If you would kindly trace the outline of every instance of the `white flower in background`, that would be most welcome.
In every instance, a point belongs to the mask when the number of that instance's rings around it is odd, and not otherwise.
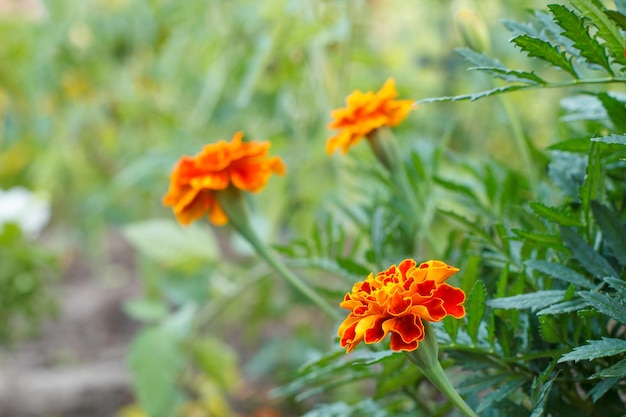
[[[37,236],[50,219],[50,206],[47,200],[23,187],[14,187],[5,191],[0,189],[0,230],[5,223],[16,223],[22,230],[25,236],[33,238]]]

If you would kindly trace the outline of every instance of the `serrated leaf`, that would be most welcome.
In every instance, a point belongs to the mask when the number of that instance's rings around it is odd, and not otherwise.
[[[547,206],[539,202],[534,201],[529,204],[532,210],[539,216],[549,221],[565,226],[573,226],[578,227],[582,226],[581,222],[570,215],[559,210],[555,208]]]
[[[535,37],[539,37],[539,32],[529,23],[522,23],[507,19],[502,20],[503,25],[516,36],[518,35],[525,34]]]
[[[343,269],[348,272],[354,275],[361,276],[365,279],[371,272],[369,268],[353,260],[352,258],[336,257],[337,264]]]
[[[592,201],[591,206],[596,222],[600,228],[605,242],[612,254],[622,266],[626,266],[626,228],[620,217],[608,208],[597,201]]]
[[[625,299],[626,299],[626,282],[622,280],[612,277],[605,277],[604,280],[606,282],[613,288]]]
[[[611,121],[615,127],[619,132],[626,132],[626,103],[604,92],[597,95],[602,104],[606,111]]]
[[[564,243],[568,247],[582,267],[584,268],[595,277],[616,276],[616,272],[608,261],[598,253],[577,234],[573,229],[565,227],[560,228]]]
[[[518,229],[511,229],[518,237],[522,238],[528,242],[534,242],[557,249],[560,248],[565,248],[561,240],[560,236],[549,234],[535,233],[522,230]]]
[[[529,260],[524,263],[529,268],[539,271],[555,279],[557,279],[586,288],[593,289],[596,285],[584,276],[569,268],[563,265],[541,260]]]
[[[562,325],[558,319],[552,316],[547,315],[539,316],[540,329],[540,333],[543,340],[549,343],[560,343],[565,341],[562,334]]]
[[[626,16],[618,11],[612,10],[604,10],[604,13],[623,30],[626,31]]]
[[[591,397],[593,402],[594,403],[610,390],[614,386],[622,379],[620,378],[608,378],[610,379],[603,380],[598,383],[588,392]]]
[[[538,316],[545,315],[554,315],[563,314],[580,311],[585,308],[589,305],[586,301],[578,299],[576,300],[565,301],[548,307],[538,311],[537,314]]]
[[[553,4],[548,6],[556,21],[564,30],[562,34],[573,41],[573,46],[578,49],[581,56],[591,63],[596,64],[604,68],[609,74],[614,75],[604,48],[599,43],[596,39],[589,35],[588,29],[583,23],[583,19],[563,5]]]
[[[574,348],[575,349],[559,358],[558,363],[569,361],[589,360],[590,361],[598,358],[617,355],[626,352],[626,340],[602,337],[602,340],[587,340],[588,344]]]
[[[465,59],[478,67],[493,67],[503,69],[505,69],[504,65],[498,61],[489,57],[483,53],[476,52],[476,51],[470,48],[457,48],[455,51],[459,54]]]
[[[525,382],[524,378],[518,377],[514,377],[513,380],[508,382],[500,387],[496,390],[484,396],[476,410],[477,413],[480,413],[485,410],[491,407],[495,403],[497,403],[505,399],[512,394],[522,386]]]
[[[558,375],[554,375],[554,376],[544,383],[539,390],[536,398],[533,398],[533,409],[530,417],[540,417],[544,415],[545,409],[546,404],[549,397],[549,393],[555,380]]]
[[[626,135],[610,135],[608,136],[591,138],[591,141],[609,144],[615,144],[626,145]]]
[[[535,311],[559,302],[563,300],[566,292],[563,290],[545,290],[533,293],[495,299],[487,301],[488,305],[493,308],[506,309],[531,309],[531,311]]]
[[[624,56],[624,51],[626,48],[626,41],[620,31],[618,25],[605,14],[605,11],[592,2],[585,0],[570,0],[571,4],[585,16],[589,18],[593,25],[597,27],[598,31],[597,35],[604,40],[606,46],[610,52],[613,59],[621,65],[626,66],[626,59]]]
[[[619,362],[613,365],[594,374],[589,378],[621,378],[626,376],[626,357]]]
[[[483,391],[501,383],[511,378],[506,374],[497,373],[495,374],[473,374],[477,376],[471,376],[463,380],[459,385],[458,392],[463,395],[471,393]]]
[[[473,344],[476,344],[478,339],[478,332],[485,310],[485,305],[486,293],[482,281],[477,280],[474,285],[466,303],[467,310],[466,314],[468,321],[467,331],[471,339]]]
[[[475,101],[487,97],[504,93],[509,92],[520,90],[532,87],[534,87],[530,85],[506,85],[508,86],[498,87],[490,90],[486,90],[481,92],[469,94],[453,96],[449,96],[430,98],[420,100],[416,101],[416,104],[420,104],[438,102],[451,102],[468,100],[471,101]]]
[[[474,70],[488,73],[492,75],[496,78],[502,79],[508,82],[518,82],[536,85],[544,85],[548,83],[533,72],[528,72],[517,70],[513,70],[505,68],[493,67],[472,67],[467,70]]]
[[[178,340],[176,336],[165,329],[156,327],[150,327],[142,330],[134,339],[129,352],[128,362],[132,373],[135,392],[142,407],[150,416],[159,417],[169,417],[174,415],[180,393],[176,386],[176,382],[183,365],[183,358],[177,346]]]
[[[599,312],[608,316],[626,325],[626,306],[617,300],[604,294],[593,292],[581,292],[578,294]]]
[[[570,74],[575,78],[579,78],[570,60],[566,57],[565,53],[561,52],[558,48],[552,45],[548,42],[538,38],[525,35],[521,35],[512,39],[511,42],[527,53],[529,57],[535,57],[544,60],[549,63],[562,69]]]

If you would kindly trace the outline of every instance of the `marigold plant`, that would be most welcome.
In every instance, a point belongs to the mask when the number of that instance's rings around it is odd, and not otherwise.
[[[242,142],[243,132],[236,132],[229,143],[221,140],[216,143],[204,146],[201,152],[194,157],[184,156],[177,163],[171,175],[169,189],[163,200],[164,205],[172,207],[179,223],[185,225],[207,214],[211,222],[216,225],[225,225],[229,220],[216,199],[216,193],[231,186],[243,191],[257,192],[263,189],[270,176],[275,173],[281,175],[285,174],[286,166],[280,157],[269,157],[268,152],[271,145],[269,142]]]
[[[333,110],[331,114],[333,121],[327,126],[340,132],[328,140],[326,146],[327,153],[331,154],[339,147],[345,154],[352,145],[357,143],[364,137],[377,129],[385,126],[390,127],[396,126],[406,118],[414,104],[413,100],[395,100],[398,94],[395,88],[395,80],[391,78],[386,81],[381,90],[375,93],[370,91],[366,93],[357,90],[351,93],[346,99],[346,107]]]
[[[414,351],[424,338],[424,327],[422,320],[438,322],[448,315],[458,318],[464,317],[465,310],[462,304],[465,300],[465,294],[462,290],[444,283],[447,279],[459,270],[440,261],[432,260],[418,265],[413,259],[406,259],[397,266],[393,265],[388,269],[375,275],[371,273],[365,280],[354,285],[351,293],[347,293],[340,307],[350,310],[350,314],[339,327],[338,331],[341,346],[349,352],[362,341],[368,344],[379,342],[391,332],[390,348],[395,351]]]

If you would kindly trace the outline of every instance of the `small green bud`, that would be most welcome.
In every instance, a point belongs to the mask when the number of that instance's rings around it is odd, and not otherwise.
[[[456,25],[467,46],[477,52],[490,52],[490,41],[488,29],[484,22],[478,13],[463,6],[457,13],[455,19]]]

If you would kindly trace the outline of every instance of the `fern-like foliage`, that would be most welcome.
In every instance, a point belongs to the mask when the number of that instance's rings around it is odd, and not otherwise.
[[[530,71],[507,68],[496,60],[466,48],[457,50],[463,57],[475,66],[468,69],[485,72],[494,77],[504,80],[507,84],[484,91],[475,93],[425,99],[418,103],[467,100],[472,101],[486,97],[524,89],[568,87],[611,82],[616,83],[626,83],[626,38],[623,33],[626,27],[626,16],[622,9],[614,10],[606,9],[600,2],[592,0],[570,0],[570,6],[554,4],[548,6],[549,12],[534,12],[534,25],[511,22],[504,23],[514,34],[510,42],[532,58],[536,58],[565,73],[566,78],[551,81]],[[590,77],[586,75],[589,71],[600,76]]]

